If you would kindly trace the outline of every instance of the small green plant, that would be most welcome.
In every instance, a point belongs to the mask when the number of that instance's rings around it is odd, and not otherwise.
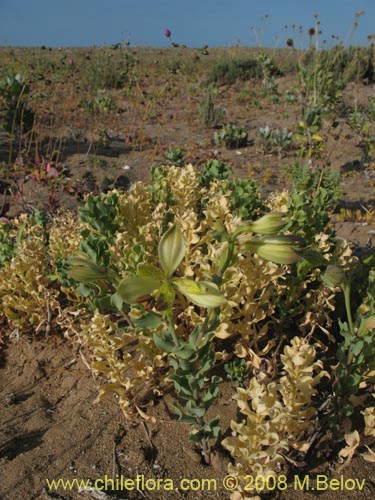
[[[271,152],[272,150],[272,141],[271,134],[272,130],[268,125],[266,126],[257,128],[256,133],[256,137],[257,135],[259,145],[262,153],[264,155]]]
[[[0,81],[0,96],[5,100],[6,110],[5,121],[3,127],[13,138],[17,143],[21,141],[23,136],[32,130],[34,123],[35,116],[34,113],[28,104],[28,99],[30,95],[30,86],[22,75],[18,74],[11,74]]]
[[[238,387],[245,387],[249,380],[250,375],[251,371],[248,365],[244,359],[236,359],[225,364],[224,368],[228,379],[237,383]]]
[[[294,92],[289,91],[291,90],[286,90],[283,97],[283,101],[288,104],[292,104],[296,103],[298,99]]]
[[[290,149],[292,142],[293,134],[285,128],[281,129],[276,129],[272,130],[271,138],[273,146],[277,152],[279,159],[283,156],[284,152]]]
[[[322,127],[321,107],[317,107],[307,108],[303,108],[302,113],[302,120],[298,123],[295,137],[297,142],[301,144],[298,154],[299,157],[305,157],[314,159],[321,158],[325,148],[325,142],[323,137],[319,133]]]
[[[288,175],[292,182],[292,187],[287,201],[288,211],[290,222],[289,228],[291,231],[296,230],[296,234],[300,236],[309,244],[313,243],[316,234],[323,232],[330,234],[333,231],[328,226],[330,218],[329,212],[333,210],[334,206],[340,195],[339,184],[339,175],[327,169],[320,169],[311,167],[307,164],[301,165],[295,162],[289,170]]]
[[[233,149],[237,148],[244,147],[248,144],[248,134],[247,130],[243,127],[238,126],[234,124],[229,124],[223,126],[222,130],[214,133],[213,139],[213,143],[218,146],[224,146],[229,149]]]
[[[354,418],[359,406],[363,406],[370,395],[366,389],[375,383],[375,298],[375,259],[373,254],[368,254],[358,266],[347,270],[337,265],[330,265],[322,277],[327,286],[343,292],[347,321],[343,322],[339,319],[341,341],[338,346],[337,355],[338,363],[335,368],[335,376],[333,386],[333,406],[330,418],[331,424],[336,430],[346,418]],[[354,295],[353,284],[356,284],[356,300],[359,304],[353,316],[353,301]],[[361,402],[361,393],[363,394]]]
[[[4,263],[9,261],[15,253],[15,248],[14,243],[10,235],[10,225],[8,221],[2,221],[0,217],[0,268],[3,267]]]
[[[278,91],[278,80],[273,77],[263,82],[261,93],[261,97],[268,97],[269,100],[273,103],[278,103],[280,99]]]
[[[370,120],[373,122],[375,121],[375,96],[373,96],[370,98],[370,102],[367,110],[367,114]]]
[[[165,153],[165,157],[168,162],[169,165],[174,166],[180,167],[184,165],[185,161],[184,152],[180,147],[170,147]]]
[[[136,58],[127,47],[122,47],[118,50],[114,51],[104,47],[99,49],[95,52],[86,68],[86,80],[88,88],[92,90],[116,89],[126,86],[133,86],[136,80],[135,68],[138,62]]]
[[[207,95],[206,99],[202,100],[199,106],[199,115],[200,123],[205,127],[210,128],[214,128],[218,126],[225,116],[225,111],[223,108],[219,107],[214,104],[214,98],[217,94],[217,90],[216,87],[211,85],[207,89]]]
[[[257,61],[261,69],[262,73],[262,82],[261,97],[267,97],[273,102],[278,102],[279,98],[278,87],[278,81],[274,75],[280,74],[274,63],[272,59],[265,52],[261,52],[257,58]]]
[[[371,126],[370,122],[366,118],[366,116],[358,111],[355,111],[349,115],[349,123],[352,129],[356,131],[360,136],[360,140],[357,146],[361,149],[362,153],[361,161],[362,165],[367,166],[372,162],[375,157],[375,136],[371,132]]]
[[[260,214],[264,209],[264,205],[262,202],[259,185],[255,179],[242,179],[236,178],[223,185],[224,193],[226,188],[230,193],[229,198],[233,212],[244,220],[252,220]]]
[[[214,160],[207,160],[201,165],[200,172],[200,186],[208,188],[213,180],[228,180],[233,173],[233,169],[221,161],[213,159]]]
[[[98,90],[97,95],[92,99],[88,98],[80,100],[79,106],[84,109],[85,109],[91,113],[95,114],[102,113],[112,113],[116,112],[117,107],[115,102],[112,96],[108,94],[106,90]]]
[[[281,159],[283,153],[289,149],[292,142],[293,134],[285,128],[281,129],[271,129],[268,125],[265,127],[259,127],[256,132],[259,142],[260,147],[263,154],[271,153],[276,152]]]
[[[355,131],[359,133],[361,133],[365,127],[366,125],[366,118],[364,114],[357,110],[355,110],[349,114],[348,118],[348,122],[351,128]]]
[[[207,77],[207,83],[222,84],[232,84],[238,81],[244,81],[254,79],[260,79],[263,73],[260,65],[258,61],[253,59],[241,59],[238,58],[227,61],[219,61],[214,63]]]

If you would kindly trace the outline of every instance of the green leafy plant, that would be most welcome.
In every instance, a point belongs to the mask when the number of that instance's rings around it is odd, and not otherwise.
[[[217,180],[226,180],[230,178],[233,173],[233,169],[221,161],[213,159],[214,160],[207,160],[201,165],[200,170],[200,185],[203,187],[209,187],[212,181]]]
[[[234,124],[229,124],[223,126],[221,131],[215,132],[213,138],[213,144],[220,146],[224,146],[229,149],[244,147],[248,144],[248,133],[246,128],[238,126]]]
[[[295,93],[287,89],[284,94],[283,97],[283,102],[287,103],[288,104],[293,104],[297,102],[298,98]]]
[[[349,114],[348,118],[348,122],[351,128],[355,131],[359,133],[362,131],[365,126],[366,122],[366,118],[365,115],[358,110],[354,110]]]
[[[108,94],[106,90],[98,90],[97,94],[94,99],[87,98],[80,101],[79,106],[93,114],[104,113],[112,113],[116,111],[116,104],[113,98]]]
[[[14,141],[20,141],[23,135],[31,131],[33,127],[35,115],[28,103],[28,99],[30,96],[30,86],[21,74],[12,73],[4,78],[0,82],[0,96],[2,96],[5,102],[6,108],[5,122],[3,126],[6,131],[13,136]]]
[[[264,155],[271,152],[272,150],[272,129],[268,125],[266,126],[257,128],[256,133],[256,135],[258,139],[258,143],[262,152]]]
[[[370,102],[367,110],[367,114],[370,120],[374,122],[375,120],[375,96],[373,96],[370,98]]]
[[[332,234],[332,230],[329,227],[330,215],[340,194],[339,185],[339,178],[338,174],[327,169],[321,169],[313,168],[307,164],[301,165],[296,162],[290,167],[288,175],[292,182],[292,186],[287,203],[290,222],[289,229],[300,236],[309,244],[313,243],[316,234],[323,232],[327,234]]]
[[[347,270],[336,264],[328,267],[322,278],[326,285],[332,288],[341,290],[343,294],[347,319],[346,323],[338,319],[341,340],[336,353],[338,363],[335,368],[335,376],[333,386],[333,409],[330,418],[331,424],[337,429],[346,418],[355,418],[355,412],[358,418],[358,410],[370,396],[367,389],[375,382],[375,299],[375,261],[373,253],[365,257],[363,261],[357,264],[357,269],[353,266]],[[360,302],[353,316],[353,295],[352,282],[360,284],[356,291]],[[362,400],[359,396],[363,394]]]
[[[63,285],[68,287],[77,282],[77,293],[86,300],[86,306],[93,311],[97,308],[103,311],[117,310],[111,299],[116,290],[110,282],[117,279],[116,268],[111,260],[110,246],[113,242],[119,226],[116,220],[119,212],[117,192],[97,196],[89,195],[85,203],[79,210],[79,220],[82,225],[79,253],[69,259],[60,259],[57,265]],[[76,271],[72,274],[69,270],[72,266]],[[101,285],[96,284],[100,280]]]
[[[253,179],[240,179],[236,178],[223,185],[222,189],[228,189],[229,194],[229,198],[233,212],[244,220],[252,220],[258,216],[261,211],[265,209],[264,203],[262,201],[258,182]]]
[[[237,58],[227,61],[218,61],[214,63],[207,76],[207,83],[224,84],[232,84],[238,81],[244,81],[252,79],[258,79],[262,77],[262,69],[258,61],[254,59],[246,59]]]
[[[185,161],[184,155],[184,151],[181,148],[177,147],[170,147],[165,153],[165,157],[168,162],[169,165],[173,166],[182,167]]]
[[[343,81],[335,72],[335,60],[337,59],[339,52],[333,50],[324,52],[320,52],[316,47],[315,50],[309,51],[307,58],[300,66],[299,73],[302,88],[303,102],[304,106],[309,107],[315,107],[319,105],[325,110],[331,109],[337,102],[341,96],[340,90],[344,87]],[[316,31],[318,34],[319,27]]]
[[[237,383],[238,387],[244,387],[249,380],[250,375],[251,371],[248,365],[244,359],[240,359],[242,360],[237,360],[231,361],[225,364],[224,368],[228,379]]]
[[[284,152],[290,148],[292,142],[293,134],[285,128],[281,129],[272,129],[268,126],[264,127],[259,127],[256,132],[257,138],[258,136],[260,146],[263,154],[275,152],[278,154],[279,158],[281,158]]]
[[[297,142],[301,144],[298,154],[299,157],[304,157],[316,159],[321,157],[325,148],[324,138],[319,133],[322,127],[321,108],[319,107],[313,107],[311,108],[304,108],[302,112],[302,120],[298,123],[295,137]]]
[[[138,63],[136,58],[127,47],[122,47],[118,50],[112,50],[104,47],[94,53],[85,69],[85,80],[89,89],[94,90],[98,90],[122,88],[126,85],[130,86],[134,85],[136,78],[135,69]]]
[[[218,308],[226,302],[215,283],[194,281],[186,278],[172,277],[186,253],[186,244],[178,227],[174,224],[161,238],[158,249],[159,258],[162,270],[148,264],[138,265],[136,276],[125,277],[118,285],[117,294],[127,303],[133,304],[141,297],[153,292],[156,302],[156,306],[167,321],[168,329],[163,331],[162,336],[154,333],[154,342],[161,351],[171,353],[169,361],[174,373],[168,377],[174,384],[178,398],[186,402],[182,410],[179,406],[174,406],[179,419],[193,426],[189,439],[200,444],[205,462],[210,464],[210,452],[209,441],[218,436],[220,429],[218,416],[206,423],[204,416],[218,395],[218,383],[222,380],[216,376],[210,376],[208,386],[205,379],[215,363],[211,340],[211,335],[217,325]],[[186,342],[178,336],[174,326],[173,309],[176,292],[182,293],[197,306],[207,308],[207,315],[203,326],[197,325]]]
[[[272,132],[272,139],[273,145],[277,152],[279,158],[281,158],[285,152],[289,150],[291,146],[292,142],[293,134],[285,128],[281,129],[274,129]]]
[[[261,69],[262,73],[262,80],[261,97],[269,97],[272,102],[278,102],[279,98],[278,87],[278,81],[275,77],[275,75],[279,74],[279,70],[276,67],[271,57],[268,56],[266,52],[262,52],[257,56],[257,61]]]
[[[209,128],[213,128],[217,127],[224,118],[226,114],[224,109],[215,105],[214,99],[217,94],[217,90],[215,86],[211,85],[206,90],[207,95],[206,99],[202,100],[199,105],[199,116],[200,122],[204,127]]]
[[[9,261],[15,253],[16,249],[13,243],[12,239],[10,235],[10,223],[6,221],[2,221],[0,218],[0,268],[3,267],[4,263]]]

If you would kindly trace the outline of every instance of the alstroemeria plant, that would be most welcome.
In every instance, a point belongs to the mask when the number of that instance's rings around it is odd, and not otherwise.
[[[139,264],[135,276],[128,276],[123,279],[118,286],[118,293],[124,301],[130,304],[136,303],[141,297],[153,293],[160,304],[164,304],[166,310],[170,310],[174,302],[176,291],[180,292],[189,300],[196,305],[206,308],[212,308],[219,307],[227,302],[220,292],[218,287],[214,283],[203,281],[195,281],[187,278],[177,277],[173,277],[173,275],[184,258],[186,249],[186,243],[180,230],[177,225],[172,225],[161,238],[158,249],[159,258],[162,270],[150,264]]]
[[[174,385],[179,404],[173,405],[180,420],[191,425],[190,440],[200,444],[201,452],[206,463],[210,463],[210,450],[209,441],[218,436],[220,429],[218,415],[207,422],[206,414],[218,395],[218,388],[222,378],[211,374],[215,364],[215,349],[212,340],[220,323],[220,307],[228,302],[219,289],[226,269],[236,261],[240,252],[253,252],[268,260],[283,264],[290,264],[299,260],[300,240],[290,235],[277,235],[285,226],[287,222],[285,214],[276,212],[267,214],[255,221],[242,224],[229,234],[223,224],[217,223],[211,235],[214,239],[224,242],[224,250],[218,263],[218,270],[211,281],[197,281],[177,275],[177,271],[187,253],[187,244],[178,226],[174,223],[161,237],[158,247],[159,266],[148,263],[138,263],[135,274],[126,276],[122,279],[111,279],[109,270],[80,258],[70,259],[71,268],[69,274],[83,282],[98,279],[109,279],[116,291],[111,300],[121,311],[123,302],[132,305],[141,303],[152,298],[155,306],[153,313],[147,313],[144,317],[148,319],[152,316],[152,325],[158,325],[159,331],[154,333],[153,338],[155,345],[164,353],[168,353],[171,370],[169,379]],[[178,334],[175,304],[177,294],[182,294],[188,301],[206,310],[204,321],[194,326],[189,336]],[[164,328],[160,331],[160,327],[164,321]]]

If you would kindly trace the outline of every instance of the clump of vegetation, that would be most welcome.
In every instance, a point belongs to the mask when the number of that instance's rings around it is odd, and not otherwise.
[[[70,214],[59,215],[50,228],[34,219],[22,217],[15,223],[18,232],[4,231],[4,254],[0,285],[1,318],[20,334],[24,331],[48,331],[53,324],[74,333],[90,354],[91,369],[105,381],[100,388],[101,397],[115,394],[126,418],[146,418],[150,390],[173,388],[176,416],[190,426],[190,440],[196,444],[206,465],[210,463],[212,449],[223,430],[218,417],[211,413],[220,396],[221,377],[217,373],[219,359],[225,363],[225,370],[231,380],[237,383],[236,394],[239,410],[247,417],[231,424],[233,435],[222,442],[232,455],[234,463],[229,466],[230,473],[238,477],[241,492],[243,476],[261,471],[266,476],[274,476],[289,463],[294,450],[307,454],[315,432],[324,432],[326,423],[339,439],[342,434],[342,420],[362,412],[365,433],[371,433],[373,409],[368,398],[354,400],[350,395],[372,381],[373,354],[369,346],[373,340],[373,260],[363,260],[361,276],[354,272],[357,260],[347,246],[328,231],[327,208],[334,197],[334,180],[329,174],[301,168],[291,193],[280,193],[264,204],[248,180],[232,179],[231,169],[214,159],[195,170],[192,166],[154,168],[151,184],[137,183],[131,191],[88,196],[76,219]],[[358,315],[352,318],[348,309],[348,324],[340,324],[344,341],[339,343],[337,377],[329,377],[325,368],[332,365],[331,335],[326,331],[333,317],[335,298],[329,287],[342,286],[346,307],[350,298],[350,283],[356,275],[362,285],[357,290]],[[318,408],[330,395],[334,401],[323,418]],[[321,327],[326,336],[318,338],[323,350],[318,350],[314,332]],[[17,250],[12,256],[6,243],[11,237],[17,242]],[[324,395],[319,392],[320,381],[325,378]]]
[[[278,81],[275,77],[281,73],[275,65],[273,59],[266,54],[265,52],[261,52],[257,58],[257,61],[261,68],[262,72],[262,85],[261,94],[263,97],[267,97],[273,102],[278,102],[279,98],[278,87]]]
[[[229,149],[232,149],[244,147],[248,144],[248,133],[246,128],[232,124],[223,125],[221,130],[214,133],[213,140],[213,144],[220,146],[224,146]]]
[[[305,106],[315,106],[319,105],[326,109],[332,109],[341,97],[341,92],[349,82],[364,82],[373,83],[375,80],[375,73],[373,64],[374,56],[372,47],[364,48],[358,48],[350,47],[346,49],[341,46],[336,46],[330,49],[318,51],[319,50],[310,50],[307,54],[300,66],[299,72],[302,85],[302,92]]]
[[[245,387],[249,380],[251,373],[251,371],[248,365],[244,359],[236,359],[225,364],[224,368],[227,375],[228,380],[236,382],[238,386],[242,388]]]
[[[168,162],[169,165],[173,166],[182,167],[185,162],[185,158],[184,151],[179,147],[170,147],[165,153],[165,157]]]
[[[256,59],[235,59],[227,61],[219,61],[214,63],[207,76],[207,83],[213,83],[218,85],[227,84],[232,84],[238,81],[245,81],[253,79],[261,79],[263,75],[262,67]]]
[[[217,127],[223,120],[226,114],[224,109],[215,105],[214,98],[217,94],[217,90],[215,86],[209,86],[207,90],[207,95],[206,99],[202,100],[199,107],[199,118],[201,123],[204,127],[213,128]]]
[[[259,127],[256,132],[260,148],[263,154],[272,153],[276,153],[280,159],[284,153],[290,149],[292,142],[293,134],[285,128],[281,129],[271,129],[268,125],[265,127]]]
[[[92,100],[91,98],[81,99],[79,106],[84,109],[94,114],[103,113],[112,113],[116,112],[117,107],[115,101],[112,96],[108,94],[106,90],[98,90],[96,95]]]
[[[108,89],[106,90],[122,88],[126,86],[132,86],[136,80],[136,76],[135,69],[137,65],[137,59],[127,47],[121,47],[116,50],[105,48],[100,49],[94,53],[86,67],[84,78],[89,89],[94,91]]]
[[[3,127],[7,132],[13,136],[13,140],[20,141],[24,135],[31,131],[33,127],[35,116],[28,102],[30,95],[30,86],[26,79],[20,74],[14,74],[14,73],[7,76],[0,81],[0,95],[4,100],[6,108],[6,113]]]
[[[325,142],[324,138],[320,133],[322,126],[322,116],[323,110],[319,104],[315,106],[308,106],[303,108],[300,122],[297,124],[295,137],[296,141],[300,146],[298,153],[298,157],[304,157],[314,159],[318,159],[322,157],[325,149]]]
[[[330,216],[340,195],[339,182],[339,174],[326,169],[321,169],[312,167],[307,164],[302,165],[295,161],[289,169],[288,176],[292,183],[290,194],[287,201],[288,211],[290,215],[290,229],[303,237],[306,242],[311,243],[314,241],[316,233],[323,233],[330,234],[332,231],[329,226]]]

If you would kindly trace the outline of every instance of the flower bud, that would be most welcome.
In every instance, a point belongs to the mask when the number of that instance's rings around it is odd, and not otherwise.
[[[260,234],[267,235],[271,235],[276,234],[286,226],[287,222],[286,214],[281,212],[273,212],[265,215],[259,219],[255,221],[250,224],[252,231]]]
[[[291,264],[297,262],[301,258],[298,252],[302,247],[302,242],[298,237],[290,235],[278,235],[274,236],[267,236],[259,238],[252,238],[247,240],[243,247],[244,248],[253,252],[265,259],[278,264]]]
[[[346,275],[344,271],[340,266],[336,265],[328,265],[322,278],[326,285],[330,287],[344,287],[346,283]]]
[[[97,265],[91,261],[87,259],[78,257],[72,257],[68,259],[68,269],[67,273],[68,277],[82,283],[88,283],[97,281],[101,279],[108,279],[109,277],[108,271],[104,268]]]

